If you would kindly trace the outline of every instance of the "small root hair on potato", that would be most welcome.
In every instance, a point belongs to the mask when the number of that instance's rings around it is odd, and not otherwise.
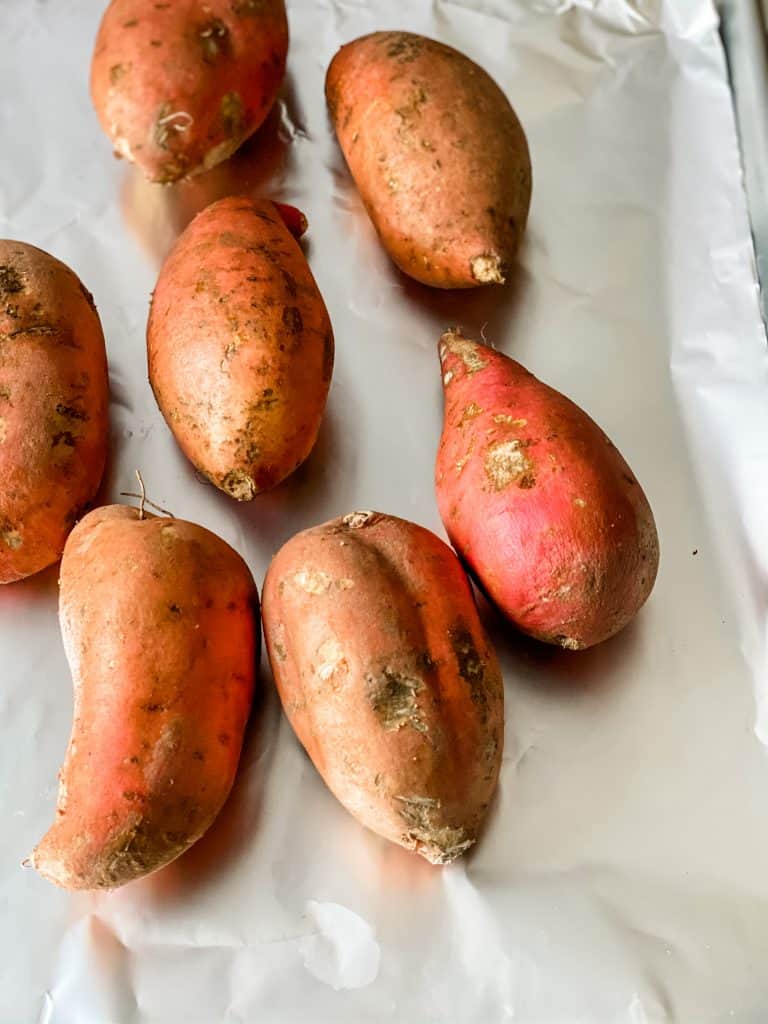
[[[171,518],[175,518],[172,512],[160,506],[146,496],[146,491],[142,475],[138,469],[134,471],[139,484],[140,493],[130,492],[120,492],[120,497],[130,497],[139,500],[139,520],[145,519],[145,506],[147,505],[159,512]]]

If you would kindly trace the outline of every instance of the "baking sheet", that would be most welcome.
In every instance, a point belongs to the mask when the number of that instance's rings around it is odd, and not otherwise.
[[[506,751],[499,793],[486,835],[471,856],[439,870],[363,831],[326,791],[282,719],[267,669],[233,796],[210,834],[174,866],[113,894],[68,896],[18,865],[50,823],[71,714],[71,686],[56,623],[56,569],[0,591],[0,1017],[5,1024],[399,1023],[764,1022],[768,1017],[768,761],[766,603],[768,592],[768,367],[732,107],[714,8],[705,0],[293,0],[289,76],[278,107],[263,131],[232,162],[189,186],[147,187],[130,167],[114,160],[89,105],[86,76],[101,0],[0,0],[0,235],[31,241],[70,263],[95,295],[106,330],[111,368],[113,455],[103,498],[114,501],[140,467],[153,500],[218,532],[246,556],[260,584],[271,553],[296,530],[358,507],[373,507],[413,519],[442,533],[430,482],[442,416],[436,339],[448,323],[479,332],[590,410],[628,458],[654,506],[662,543],[662,567],[652,598],[632,627],[597,649],[575,655],[527,643],[487,616],[504,665],[507,702]],[[306,249],[337,331],[337,363],[326,422],[310,462],[281,488],[243,508],[199,482],[176,448],[146,384],[144,332],[149,297],[163,253],[197,208],[228,191],[261,192],[302,206],[310,220]],[[399,276],[379,248],[331,134],[321,90],[325,66],[340,43],[377,28],[406,28],[439,37],[483,63],[507,92],[527,129],[534,167],[534,196],[527,241],[510,288],[450,295],[431,291]]]

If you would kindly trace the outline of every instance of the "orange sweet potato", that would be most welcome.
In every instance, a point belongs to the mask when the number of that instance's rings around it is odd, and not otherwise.
[[[452,551],[432,533],[410,522],[373,512],[357,512],[298,534],[278,552],[268,570],[263,593],[263,615],[267,649],[284,710],[297,735],[332,792],[357,819],[373,831],[439,864],[459,856],[475,841],[497,781],[503,744],[503,690],[496,656],[483,631],[467,579]]]
[[[234,779],[252,697],[258,652],[257,593],[248,567],[226,543],[202,527],[176,519],[145,516],[125,505],[95,509],[79,523],[68,539],[61,566],[60,617],[63,640],[75,687],[74,724],[62,772],[55,822],[29,859],[47,879],[69,889],[113,888],[153,872],[181,854],[209,828],[226,799]]]
[[[136,162],[152,181],[168,183],[210,168],[229,157],[263,122],[273,104],[284,74],[288,44],[288,29],[284,0],[171,0],[112,0],[103,17],[96,41],[91,70],[91,93],[96,112],[118,155]]]
[[[72,270],[45,252],[21,242],[0,240],[0,584],[12,582],[37,572],[60,558],[68,532],[95,496],[103,474],[108,444],[108,383],[104,336],[92,297]]]
[[[657,574],[659,547],[654,519],[644,492],[621,455],[594,421],[568,398],[539,381],[522,366],[501,353],[452,331],[442,335],[440,349],[445,395],[445,419],[436,465],[436,488],[440,512],[451,541],[493,602],[523,631],[539,639],[571,649],[588,648],[622,630],[648,598]]]
[[[326,308],[301,249],[271,202],[232,197],[217,201],[201,213],[184,232],[163,267],[154,294],[147,333],[150,380],[161,411],[188,459],[214,484],[237,500],[247,500],[282,481],[307,458],[317,438],[333,368],[334,340]]]
[[[377,32],[344,45],[330,64],[326,80],[326,97],[339,142],[362,199],[386,250],[400,269],[421,282],[441,288],[462,288],[504,281],[526,225],[531,193],[531,168],[526,136],[507,98],[487,73],[461,53],[436,41],[407,32]]]

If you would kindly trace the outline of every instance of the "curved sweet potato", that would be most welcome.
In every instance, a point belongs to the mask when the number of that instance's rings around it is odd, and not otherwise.
[[[343,46],[331,62],[326,79],[326,97],[338,139],[360,195],[388,253],[400,269],[420,282],[442,288],[462,288],[504,281],[526,225],[531,193],[531,165],[525,133],[506,97],[489,75],[463,54],[434,40],[407,32],[375,32]]]
[[[497,781],[503,744],[503,690],[497,660],[480,624],[469,584],[453,552],[432,533],[410,522],[373,512],[357,512],[298,534],[279,551],[268,570],[263,593],[264,632],[272,668],[286,715],[325,782],[345,807],[369,829],[439,864],[459,856],[475,841]]]
[[[137,163],[151,180],[166,183],[206,170],[229,157],[263,122],[273,104],[284,75],[288,44],[288,29],[284,0],[177,0],[162,3],[151,0],[112,0],[102,18],[91,65],[91,94],[96,112],[117,153]]]
[[[203,475],[236,500],[247,500],[282,481],[307,458],[317,438],[333,368],[334,342],[326,308],[301,249],[271,202],[232,197],[216,202],[198,215],[180,238],[163,267],[154,294],[147,332],[149,378],[160,408],[184,453]]]
[[[67,543],[61,567],[60,624],[75,691],[74,724],[61,777],[56,821],[31,856],[31,863],[46,878],[69,889],[113,888],[157,870],[181,854],[208,829],[226,800],[234,779],[253,691],[259,645],[257,592],[246,564],[226,543],[202,527],[172,518],[144,517],[134,508],[118,505],[94,510],[77,525]]]
[[[644,492],[617,449],[584,411],[506,356],[450,330],[439,342],[445,394],[445,419],[436,465],[436,492],[441,515],[452,543],[495,604],[523,631],[539,639],[571,649],[586,648],[612,636],[629,622],[650,595],[658,569],[659,549],[654,519]]]
[[[41,250],[21,242],[0,239],[0,583],[10,583],[40,571],[60,558],[68,532],[96,495],[104,469],[108,444],[108,381],[104,336],[92,297],[69,267]]]

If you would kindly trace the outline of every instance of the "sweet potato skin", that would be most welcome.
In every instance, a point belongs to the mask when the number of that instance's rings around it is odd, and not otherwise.
[[[422,283],[442,288],[463,288],[504,281],[526,226],[531,192],[531,163],[525,134],[508,100],[490,76],[462,53],[433,40],[407,32],[377,32],[343,45],[331,63],[326,76],[326,99],[342,151],[367,210],[387,252],[401,270]]]
[[[547,386],[510,358],[451,330],[439,341],[445,396],[444,426],[436,463],[436,490],[440,513],[452,543],[493,602],[519,629],[538,639],[572,649],[583,649],[613,636],[630,621],[649,596],[655,580],[660,554],[654,518],[643,490],[617,449],[588,415],[565,396]]]
[[[59,612],[63,640],[74,683],[74,724],[62,772],[55,822],[31,856],[32,865],[49,880],[68,889],[114,888],[155,871],[182,853],[208,829],[225,801],[234,780],[253,691],[258,653],[257,593],[248,567],[226,543],[200,526],[171,518],[140,517],[137,509],[116,505],[94,510],[70,534],[62,562]]]
[[[230,196],[203,210],[182,235],[162,269],[153,298],[147,331],[149,378],[160,408],[185,455],[211,482],[237,500],[247,500],[282,481],[307,458],[317,438],[332,373],[334,350],[333,335],[326,308],[302,251],[271,202]]]
[[[118,154],[136,162],[151,181],[168,183],[213,167],[231,155],[263,122],[273,104],[284,75],[288,45],[288,28],[284,0],[174,0],[162,4],[151,0],[112,0],[104,15],[97,35],[91,68],[91,95],[99,120]]]
[[[68,532],[95,496],[103,474],[108,445],[108,382],[104,335],[92,297],[69,267],[41,250],[21,242],[0,239],[0,583],[10,583],[40,571],[60,558]]]
[[[263,592],[263,618],[267,649],[284,710],[299,739],[329,788],[346,808],[367,828],[439,864],[455,859],[475,841],[497,781],[503,745],[503,690],[496,656],[482,629],[468,582],[453,552],[429,530],[394,517],[368,511],[354,513],[297,534],[278,552],[268,570]]]

